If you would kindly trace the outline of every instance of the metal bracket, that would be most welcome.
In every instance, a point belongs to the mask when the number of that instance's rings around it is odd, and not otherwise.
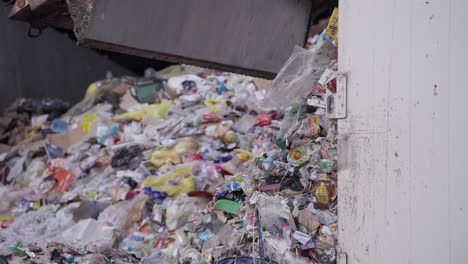
[[[347,114],[347,74],[338,73],[336,79],[337,85],[335,94],[329,94],[326,98],[326,107],[327,117],[330,119],[342,119],[346,118]]]

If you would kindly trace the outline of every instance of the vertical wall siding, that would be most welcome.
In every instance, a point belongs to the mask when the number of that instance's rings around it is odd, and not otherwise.
[[[395,263],[424,264],[429,263],[468,263],[468,193],[466,189],[468,185],[468,90],[465,79],[468,57],[468,0],[341,0],[340,5],[340,32],[339,55],[340,71],[348,73],[348,118],[339,122],[340,139],[339,144],[339,241],[342,251],[348,253],[348,263],[354,264]]]

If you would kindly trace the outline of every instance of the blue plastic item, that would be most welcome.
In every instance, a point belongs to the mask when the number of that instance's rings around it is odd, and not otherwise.
[[[54,133],[56,133],[63,134],[67,132],[68,128],[68,124],[64,121],[60,119],[56,119],[52,122],[51,129]]]

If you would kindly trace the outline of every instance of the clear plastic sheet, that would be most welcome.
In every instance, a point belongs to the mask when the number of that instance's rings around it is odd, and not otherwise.
[[[331,60],[336,59],[336,48],[330,41],[324,43],[315,51],[307,50],[296,46],[293,51],[290,57],[284,65],[274,80],[271,87],[267,91],[264,101],[262,102],[262,106],[266,108],[278,109],[284,109],[289,106],[304,100],[305,96],[310,92],[328,66]]]

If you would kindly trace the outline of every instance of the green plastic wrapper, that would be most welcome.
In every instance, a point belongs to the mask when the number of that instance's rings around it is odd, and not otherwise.
[[[215,203],[214,208],[214,209],[224,211],[232,214],[239,215],[240,215],[240,208],[241,204],[238,202],[233,201],[223,199],[225,200],[220,200]]]

